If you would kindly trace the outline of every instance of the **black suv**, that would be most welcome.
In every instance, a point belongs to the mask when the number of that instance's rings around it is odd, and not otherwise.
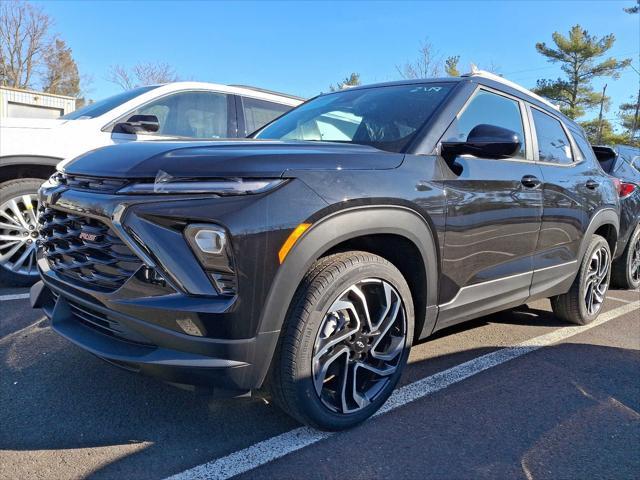
[[[167,142],[133,143],[103,148],[78,157],[41,187],[39,281],[31,290],[32,305],[43,308],[57,333],[110,363],[181,386],[214,387],[239,395],[266,385],[277,404],[301,422],[323,429],[346,429],[374,414],[392,392],[405,365],[412,343],[453,324],[548,296],[558,317],[582,325],[596,319],[606,295],[619,224],[617,191],[611,179],[601,170],[582,129],[542,99],[501,78],[478,73],[460,78],[409,81],[348,89],[316,97],[262,129],[251,140],[211,142]]]
[[[604,171],[619,180],[620,210],[620,227],[618,237],[618,251],[621,255],[612,265],[612,282],[614,286],[627,289],[637,289],[640,285],[640,149],[630,146],[619,145],[615,147],[593,146],[594,151],[599,162]]]

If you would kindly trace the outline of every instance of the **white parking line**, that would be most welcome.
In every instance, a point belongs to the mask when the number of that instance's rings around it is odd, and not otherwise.
[[[549,333],[526,341],[511,347],[492,352],[425,378],[395,390],[389,399],[376,415],[383,414],[471,377],[489,369],[546,346],[552,345],[603,324],[618,317],[640,309],[640,300],[611,310],[600,315],[598,319],[589,325],[564,327]],[[306,427],[301,427],[268,439],[226,456],[198,466],[172,476],[168,480],[214,480],[226,479],[248,471],[334,435],[336,433],[322,432]]]
[[[612,300],[624,303],[632,303],[633,301],[634,300],[629,300],[616,297],[608,295],[607,298]]]
[[[29,292],[24,294],[16,294],[4,295],[0,295],[0,301],[7,301],[23,299],[28,299],[30,295],[29,296]]]

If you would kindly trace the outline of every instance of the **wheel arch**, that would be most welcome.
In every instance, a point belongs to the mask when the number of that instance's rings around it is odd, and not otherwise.
[[[615,257],[618,233],[619,231],[619,214],[614,208],[605,208],[598,211],[592,218],[589,224],[581,242],[578,259],[582,259],[593,235],[597,234],[603,236],[607,241],[611,249],[612,257]]]
[[[422,338],[432,332],[435,322],[437,306],[439,263],[437,240],[432,227],[425,218],[415,211],[407,207],[382,205],[349,208],[329,215],[314,223],[297,241],[278,270],[270,289],[262,311],[259,326],[259,333],[266,333],[280,330],[294,295],[303,277],[313,263],[320,258],[351,245],[362,248],[362,239],[372,239],[381,240],[393,238],[400,242],[409,242],[419,255],[423,272],[426,292],[423,292],[424,303],[418,307],[423,311],[419,317],[416,309],[416,337]],[[270,362],[265,362],[260,382],[265,378]],[[266,356],[271,359],[275,350],[276,341]],[[396,265],[402,271],[407,269],[406,265]],[[414,281],[414,288],[421,283]]]
[[[55,166],[63,159],[59,158],[40,156],[28,156],[23,155],[19,156],[9,156],[0,158],[0,183],[16,179],[25,178],[41,178],[45,179],[55,172]]]

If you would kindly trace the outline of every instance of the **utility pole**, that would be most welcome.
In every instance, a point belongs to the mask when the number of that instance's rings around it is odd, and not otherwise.
[[[602,134],[603,124],[602,126],[603,118],[603,109],[607,84],[605,84],[603,89],[602,96],[600,104],[600,109],[598,123],[598,129],[597,144],[600,145],[602,141]]]
[[[635,110],[632,127],[631,132],[631,140],[635,139],[635,134],[638,126],[637,124],[639,115],[640,105],[640,89],[639,89],[638,93],[637,102],[636,100]]]

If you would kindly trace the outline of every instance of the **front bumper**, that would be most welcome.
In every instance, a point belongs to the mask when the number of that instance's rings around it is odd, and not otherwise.
[[[240,395],[260,386],[260,368],[255,368],[256,358],[263,362],[271,344],[277,340],[277,331],[242,340],[220,340],[209,338],[195,337],[159,327],[98,305],[86,299],[81,293],[46,280],[36,283],[31,289],[31,303],[34,308],[42,308],[57,333],[95,355],[121,368],[155,377],[172,384],[192,388],[224,391],[225,395]]]
[[[46,241],[74,243],[61,246],[59,256],[79,254],[78,239],[109,248],[107,236],[118,236],[142,262],[137,271],[114,287],[102,288],[91,279],[104,273],[97,267],[86,273],[86,262],[104,262],[104,257],[93,245],[85,260],[70,260],[73,277],[52,258],[50,249],[40,251],[38,266],[42,281],[32,288],[32,306],[44,309],[55,331],[88,351],[114,364],[177,384],[202,386],[244,392],[262,386],[275,350],[284,314],[278,309],[287,302],[274,293],[284,280],[275,279],[279,269],[278,250],[293,228],[324,206],[324,202],[301,182],[292,181],[270,193],[236,197],[186,196],[128,196],[93,192],[61,187],[40,189],[41,206],[65,213],[65,218],[45,220]],[[236,281],[231,292],[220,292],[193,252],[183,232],[187,224],[213,223],[226,229],[233,258]],[[76,225],[73,216],[92,219]],[[110,230],[97,229],[96,220],[107,226]],[[290,198],[305,199],[292,205]],[[80,236],[86,229],[91,236],[87,238]]]

